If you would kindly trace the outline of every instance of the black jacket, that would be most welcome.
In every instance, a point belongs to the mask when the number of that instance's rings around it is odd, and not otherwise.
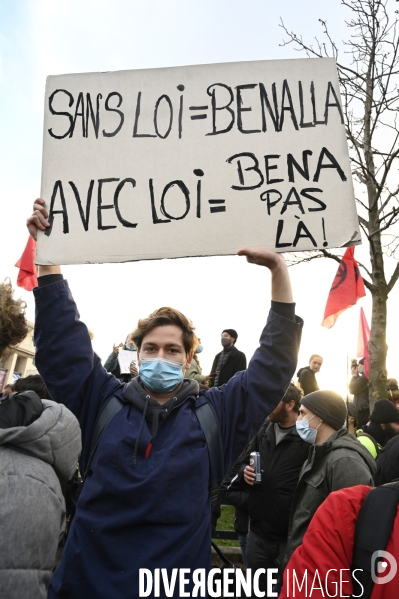
[[[249,520],[248,513],[248,497],[250,487],[244,483],[246,488],[241,489],[241,484],[238,489],[233,485],[232,487],[232,481],[237,479],[241,466],[244,455],[244,452],[233,465],[226,475],[219,488],[219,504],[226,504],[235,506],[234,530],[239,534],[246,535],[248,531]],[[218,517],[220,516],[220,509],[219,507]],[[215,511],[214,509],[212,515],[212,519]]]
[[[220,371],[218,383],[218,387],[226,383],[238,372],[246,369],[247,366],[246,357],[244,353],[240,351],[234,346],[233,346],[225,363]],[[215,356],[211,371],[212,379],[212,386],[214,386],[214,378],[216,370],[217,363],[220,355],[222,354],[223,350]]]
[[[296,431],[295,427],[276,445],[274,424],[266,420],[257,434],[248,445],[241,459],[238,476],[227,491],[221,491],[223,500],[227,503],[231,503],[237,507],[247,509],[250,517],[250,529],[257,534],[271,541],[286,541],[287,537],[290,511],[301,468],[309,453],[310,445],[301,439]],[[250,454],[254,451],[259,451],[261,456],[262,482],[258,485],[250,486],[246,484],[243,478],[243,472],[250,459]]]
[[[384,446],[376,460],[377,471],[374,476],[374,481],[377,487],[379,486],[399,478],[399,435],[396,435]]]
[[[315,373],[308,367],[304,367],[299,370],[297,374],[299,382],[304,393],[306,395],[315,391],[320,390],[315,377]]]
[[[369,411],[369,400],[368,379],[363,375],[357,375],[353,376],[349,384],[349,389],[350,393],[354,395],[354,403],[359,411]]]

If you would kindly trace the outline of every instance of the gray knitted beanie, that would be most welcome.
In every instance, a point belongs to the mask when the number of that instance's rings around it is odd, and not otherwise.
[[[347,414],[346,404],[341,396],[335,392],[330,390],[314,391],[301,399],[301,403],[334,429],[338,430],[342,428],[345,422]]]

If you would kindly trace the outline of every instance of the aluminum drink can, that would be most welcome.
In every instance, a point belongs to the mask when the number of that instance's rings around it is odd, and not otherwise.
[[[250,464],[249,464],[254,470],[254,472],[256,476],[254,483],[255,484],[260,484],[261,482],[261,472],[260,457],[260,453],[258,452],[252,452],[250,455]]]

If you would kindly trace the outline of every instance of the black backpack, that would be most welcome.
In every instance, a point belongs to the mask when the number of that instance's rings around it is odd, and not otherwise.
[[[374,575],[377,563],[376,556],[372,561],[373,553],[385,550],[392,530],[397,511],[399,500],[399,482],[392,482],[371,490],[366,497],[359,513],[356,525],[352,567],[353,597],[360,597],[364,599],[370,598],[374,585],[374,581],[372,577],[372,569]]]

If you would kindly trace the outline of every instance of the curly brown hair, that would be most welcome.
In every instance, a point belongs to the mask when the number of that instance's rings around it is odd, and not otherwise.
[[[169,307],[163,307],[156,310],[146,318],[139,320],[137,328],[129,335],[136,345],[139,350],[140,350],[144,336],[150,332],[154,328],[159,326],[176,325],[182,330],[184,347],[187,355],[194,353],[198,345],[198,341],[193,324],[187,317],[177,310]]]
[[[20,299],[13,299],[13,289],[10,280],[6,279],[4,283],[0,283],[0,359],[8,347],[17,344],[23,340],[28,333],[28,328],[25,315],[26,303]]]

